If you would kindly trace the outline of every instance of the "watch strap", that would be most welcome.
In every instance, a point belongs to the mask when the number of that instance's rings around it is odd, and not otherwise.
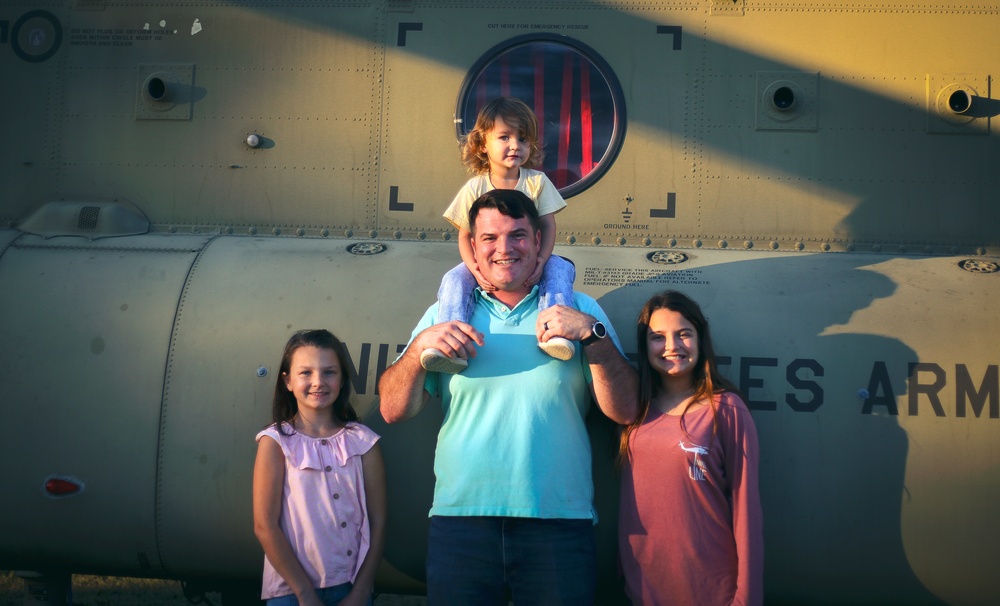
[[[591,344],[606,337],[607,332],[606,328],[602,322],[596,321],[592,327],[592,334],[579,342],[584,346]]]

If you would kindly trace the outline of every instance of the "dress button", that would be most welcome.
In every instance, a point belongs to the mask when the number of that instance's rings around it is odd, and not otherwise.
[[[322,439],[324,440],[321,440],[321,444],[324,445],[326,445],[328,443],[326,439]]]
[[[349,556],[353,555],[353,551],[352,550],[348,550],[347,553],[348,557]]]
[[[347,522],[341,522],[341,525],[339,525],[343,528],[345,528],[347,524],[345,523]]]
[[[332,469],[332,467],[330,466],[326,466],[325,469],[325,471],[330,472]]]
[[[339,499],[339,493],[334,493],[333,496],[334,500]]]

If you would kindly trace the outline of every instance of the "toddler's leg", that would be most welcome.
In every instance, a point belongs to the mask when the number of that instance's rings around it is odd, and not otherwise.
[[[453,321],[469,322],[474,306],[473,292],[477,286],[476,279],[463,262],[444,274],[438,293],[439,306],[438,311],[438,323]]]
[[[573,284],[575,280],[575,266],[569,261],[554,254],[545,265],[540,284],[539,310],[543,310],[554,305],[561,305],[573,307]],[[562,337],[552,337],[538,345],[545,353],[557,359],[568,360],[574,356],[576,349],[575,343]]]
[[[554,305],[574,306],[573,297],[573,285],[575,281],[575,267],[572,262],[554,254],[545,265],[539,287],[540,292],[539,309],[545,309]]]
[[[474,305],[473,292],[477,284],[475,278],[464,263],[460,264],[445,274],[438,292],[439,305],[438,310],[438,323],[453,321],[469,322]],[[421,365],[430,372],[458,373],[465,369],[468,363],[465,359],[447,356],[442,352],[434,348],[428,348],[421,353]]]

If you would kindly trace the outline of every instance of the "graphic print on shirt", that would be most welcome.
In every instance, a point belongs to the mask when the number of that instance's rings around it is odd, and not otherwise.
[[[679,447],[686,452],[695,453],[689,468],[689,476],[692,480],[699,481],[705,481],[706,477],[706,468],[704,463],[701,458],[701,455],[708,455],[708,448],[694,444],[690,447],[686,446],[684,442],[680,440]]]

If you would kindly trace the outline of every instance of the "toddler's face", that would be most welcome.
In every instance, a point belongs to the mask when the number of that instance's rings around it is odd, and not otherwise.
[[[491,170],[494,174],[499,173],[516,172],[528,160],[530,153],[530,145],[522,135],[518,124],[511,124],[498,117],[495,122],[493,129],[486,134],[486,139],[483,149],[489,160]]]

